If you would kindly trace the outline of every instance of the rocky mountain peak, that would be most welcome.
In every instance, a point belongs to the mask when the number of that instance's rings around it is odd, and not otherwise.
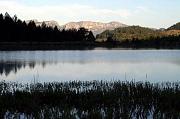
[[[115,21],[107,23],[98,22],[86,21],[82,21],[78,22],[70,22],[64,25],[63,28],[66,29],[74,29],[72,28],[78,29],[82,27],[83,27],[90,30],[95,34],[93,35],[96,35],[106,30],[112,30],[119,27],[127,27],[127,25],[120,23]]]

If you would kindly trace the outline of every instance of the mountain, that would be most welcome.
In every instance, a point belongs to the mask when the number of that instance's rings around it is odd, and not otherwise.
[[[156,37],[161,36],[161,32],[156,30],[154,30],[150,28],[143,27],[137,26],[128,26],[130,27],[117,28],[113,30],[107,30],[103,32],[102,33],[97,35],[97,41],[105,41],[109,38],[111,38],[118,41],[122,41],[128,39],[128,40],[137,39],[144,39],[144,40],[148,39],[152,37]]]
[[[180,22],[177,23],[167,29],[168,30],[180,30]]]
[[[30,21],[34,21],[37,26],[41,26],[43,22],[49,27],[53,27],[53,29],[56,25],[60,30],[61,26],[57,23],[59,22],[53,20],[49,21],[47,21],[39,22],[39,21],[35,19],[33,20],[28,20],[26,21],[27,25]]]
[[[82,27],[83,27],[92,31],[94,35],[98,35],[97,34],[101,33],[106,30],[112,30],[119,27],[127,27],[127,25],[117,22],[102,23],[100,22],[84,21],[79,21],[81,22],[70,22],[64,25],[63,28],[66,29],[74,29],[72,28],[78,29]]]
[[[29,23],[30,21],[34,21],[37,26],[41,26],[43,22],[48,26],[53,27],[57,26],[60,29],[78,29],[82,27],[86,28],[87,29],[92,31],[94,35],[96,35],[103,32],[103,31],[108,30],[114,30],[115,28],[122,27],[127,27],[127,25],[117,22],[113,22],[105,23],[100,22],[86,21],[74,22],[70,22],[64,25],[60,26],[58,23],[58,22],[51,20],[53,21],[47,21],[39,22],[39,21],[35,19],[36,20],[27,20],[26,23]]]
[[[66,29],[64,30],[71,29],[78,29],[82,27],[83,27],[93,32],[93,34],[97,37],[97,41],[103,41],[107,40],[108,37],[110,37],[119,41],[120,40],[130,39],[130,40],[134,38],[137,39],[147,39],[151,37],[155,37],[168,36],[176,36],[180,35],[180,22],[175,24],[170,27],[166,29],[162,28],[161,29],[149,28],[138,26],[130,26],[123,24],[119,22],[112,22],[106,23],[89,21],[71,22],[68,23],[60,26],[57,22],[53,20],[51,21],[47,21],[39,22],[39,21],[35,19],[33,20],[29,20],[25,22],[28,23],[31,21],[34,21],[37,26],[41,26],[43,22],[48,26],[53,27],[57,26],[59,30],[60,29]]]

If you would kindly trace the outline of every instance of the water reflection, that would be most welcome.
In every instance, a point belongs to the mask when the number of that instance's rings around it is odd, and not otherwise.
[[[176,50],[93,50],[91,51],[22,51],[4,52],[0,52],[0,79],[8,80],[13,81],[27,82],[31,81],[35,78],[42,82],[46,81],[50,81],[85,80],[114,80],[118,79],[123,80],[146,80],[154,82],[159,81],[175,81],[179,80],[180,74],[178,73],[180,70],[180,51]]]
[[[19,70],[27,68],[34,69],[36,64],[36,62],[27,62],[23,61],[25,62],[13,61],[0,61],[0,74],[3,75],[3,74],[7,76],[11,73],[15,73],[16,74]],[[42,61],[42,65],[44,68],[46,63],[44,61],[43,63]]]

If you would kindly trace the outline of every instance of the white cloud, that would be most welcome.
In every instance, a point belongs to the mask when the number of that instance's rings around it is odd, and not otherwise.
[[[0,12],[3,13],[7,12],[11,14],[12,15],[16,14],[22,19],[26,19],[24,20],[31,19],[46,20],[55,20],[59,21],[63,23],[70,21],[89,20],[103,21],[104,22],[111,20],[118,20],[126,18],[130,16],[131,16],[131,12],[129,10],[123,9],[118,9],[114,10],[108,9],[104,9],[96,8],[92,6],[82,5],[77,4],[69,5],[65,5],[45,6],[30,6],[26,5],[19,1],[15,0],[0,0]]]

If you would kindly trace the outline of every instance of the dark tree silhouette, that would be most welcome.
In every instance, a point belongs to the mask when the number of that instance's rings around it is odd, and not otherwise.
[[[92,32],[93,31],[90,31],[87,37],[87,40],[93,42],[95,42],[96,39],[95,38]]]
[[[1,37],[0,42],[9,42],[7,43],[14,42],[26,42],[30,43],[35,42],[84,42],[95,41],[95,39],[91,31],[88,30],[84,28],[81,28],[77,30],[76,29],[62,30],[58,29],[57,26],[53,28],[46,25],[44,21],[41,26],[36,26],[35,22],[34,21],[30,21],[27,25],[25,21],[21,21],[20,18],[19,20],[15,14],[14,17],[12,17],[7,13],[5,13],[4,17],[3,14],[0,14],[0,29]]]

